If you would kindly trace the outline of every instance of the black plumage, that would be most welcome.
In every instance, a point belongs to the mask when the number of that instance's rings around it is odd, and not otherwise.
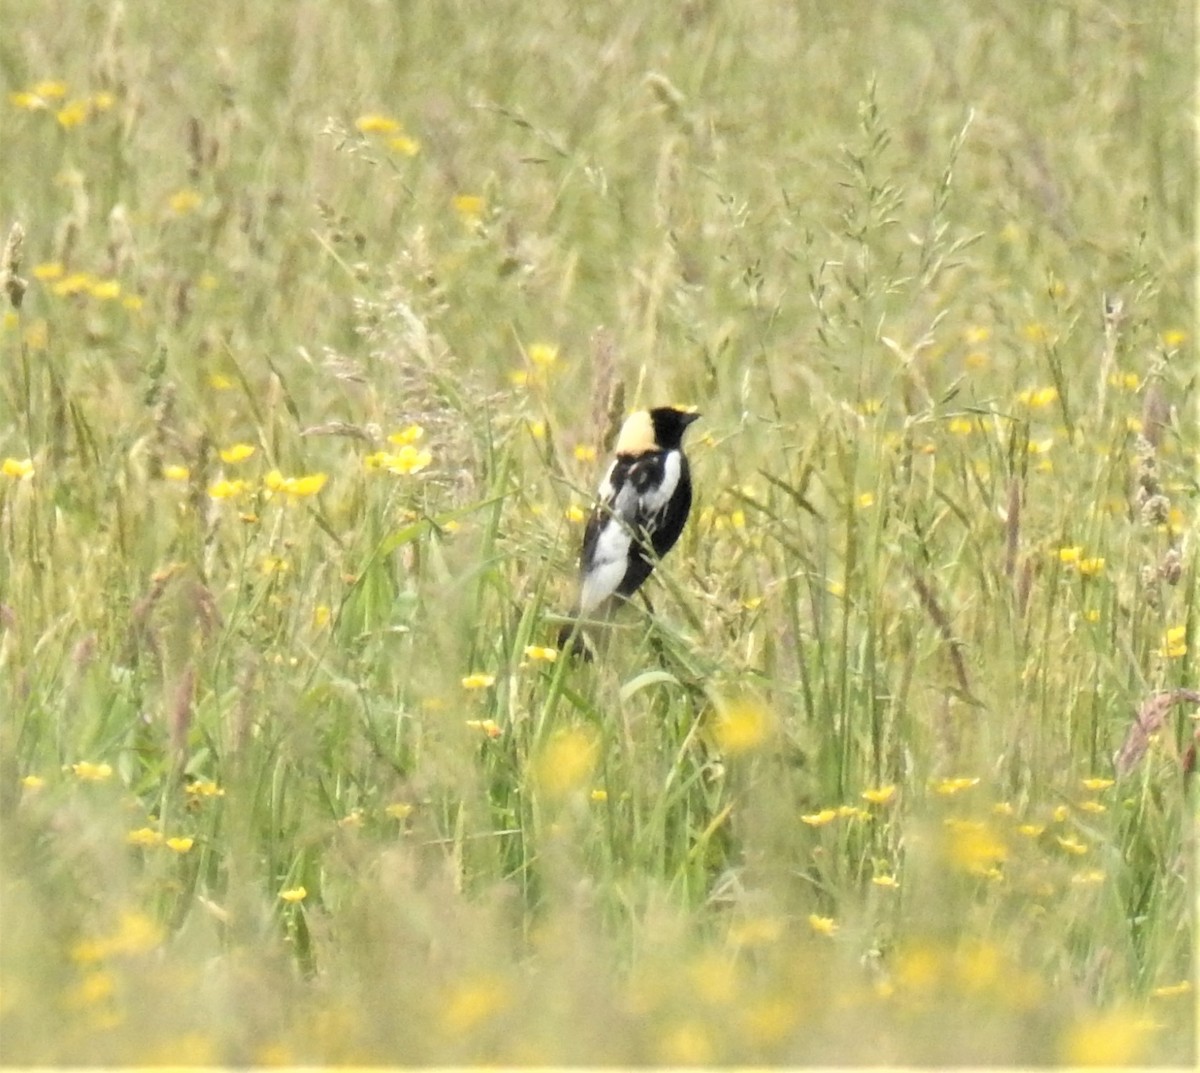
[[[600,484],[597,504],[586,525],[580,561],[580,593],[575,614],[587,618],[608,613],[615,602],[633,595],[652,573],[655,563],[675,545],[686,523],[693,498],[689,463],[682,449],[682,435],[699,414],[672,407],[661,407],[631,414],[620,431],[613,460]],[[563,628],[559,643],[568,643],[575,628],[573,624]]]

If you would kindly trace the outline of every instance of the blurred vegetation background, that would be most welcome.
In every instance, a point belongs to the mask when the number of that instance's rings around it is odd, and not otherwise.
[[[363,2],[183,5],[4,0],[0,284],[0,835],[0,1047],[12,1063],[1126,1063],[1195,1061],[1195,791],[1185,775],[1197,704],[1194,9],[1164,0],[1033,5],[683,2],[671,5]],[[655,614],[630,606],[596,665],[578,665],[547,648],[573,595],[576,550],[612,423],[625,408],[666,402],[696,404],[704,418],[688,435],[698,497],[688,532],[650,584]]]

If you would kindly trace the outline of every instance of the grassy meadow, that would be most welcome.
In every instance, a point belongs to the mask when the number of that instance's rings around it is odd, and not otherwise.
[[[6,1063],[1183,1064],[1196,1060],[1196,787],[1183,773],[1199,709],[1200,585],[1194,218],[1195,58],[1192,5],[1164,0],[1033,5],[881,3],[304,2],[194,5],[7,0],[0,44],[0,275],[0,1056]],[[631,407],[694,404],[704,415],[688,434],[697,500],[684,537],[589,665],[547,648],[574,596],[577,546],[615,424]]]

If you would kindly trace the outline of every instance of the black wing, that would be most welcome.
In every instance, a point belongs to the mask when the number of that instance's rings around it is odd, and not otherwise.
[[[678,484],[666,503],[652,508],[644,502],[664,481],[668,451],[650,453],[633,458],[617,458],[602,483],[602,498],[587,522],[581,556],[581,570],[586,572],[592,563],[603,527],[615,518],[631,531],[633,542],[626,571],[616,590],[617,595],[629,596],[641,586],[653,570],[655,561],[667,553],[678,540],[691,508],[692,492],[687,458],[679,451],[680,471]],[[628,484],[634,495],[621,494]]]

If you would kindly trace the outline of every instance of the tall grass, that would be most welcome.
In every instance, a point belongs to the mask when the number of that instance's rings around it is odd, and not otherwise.
[[[557,5],[219,4],[158,15],[150,5],[10,3],[0,62],[0,226],[22,225],[4,258],[0,399],[0,799],[3,839],[0,1037],[7,1062],[641,1062],[1188,1062],[1195,1059],[1195,798],[1183,755],[1195,734],[1197,602],[1191,11],[1181,4],[1090,4],[1006,13],[988,5]],[[556,656],[550,641],[571,602],[575,551],[614,420],[627,406],[691,402],[704,412],[690,443],[698,500],[683,539],[589,665]]]

